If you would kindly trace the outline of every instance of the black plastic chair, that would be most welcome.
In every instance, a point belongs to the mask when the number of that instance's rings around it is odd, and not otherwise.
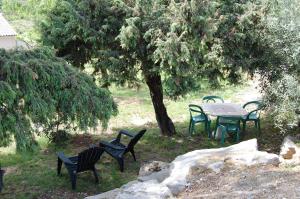
[[[62,164],[63,162],[67,169],[71,180],[72,185],[72,189],[76,189],[76,185],[77,173],[83,172],[88,170],[93,171],[96,181],[96,183],[99,183],[99,179],[95,166],[96,163],[100,158],[104,151],[104,148],[103,148],[96,146],[91,146],[90,148],[85,150],[78,154],[78,156],[70,157],[66,157],[63,152],[61,152],[57,153],[58,157],[57,168],[57,175],[61,175],[61,170]]]
[[[134,134],[124,130],[121,130],[118,135],[117,138],[109,142],[104,141],[100,141],[99,145],[101,146],[99,147],[104,147],[105,151],[114,158],[118,161],[120,167],[120,171],[123,172],[124,170],[124,155],[129,152],[132,154],[134,161],[136,161],[135,153],[134,151],[134,147],[136,144],[144,134],[146,132],[145,128],[144,130],[142,130],[138,133]],[[121,136],[123,135],[128,136],[130,139],[129,144],[128,142],[127,146],[121,143]]]

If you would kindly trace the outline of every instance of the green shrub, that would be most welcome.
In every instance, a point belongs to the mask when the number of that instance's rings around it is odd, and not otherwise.
[[[283,78],[269,85],[267,89],[266,88],[266,93],[264,97],[265,102],[269,108],[271,114],[274,120],[274,125],[280,129],[282,133],[287,133],[290,129],[298,128],[299,122],[300,94],[300,81],[295,76],[289,75],[285,75]]]

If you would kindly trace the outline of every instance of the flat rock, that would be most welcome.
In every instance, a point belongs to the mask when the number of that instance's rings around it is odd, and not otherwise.
[[[154,180],[148,180],[150,181],[134,183],[130,186],[128,186],[124,189],[117,195],[116,199],[142,199],[140,198],[147,199],[155,199],[172,198],[173,196],[170,190],[166,186],[162,186],[158,181]]]
[[[116,198],[119,193],[120,193],[121,189],[117,188],[118,189],[114,189],[110,191],[94,196],[90,196],[85,198],[86,199],[109,199]]]
[[[194,174],[203,172],[207,170],[213,171],[216,173],[221,173],[223,168],[227,164],[233,165],[233,167],[260,165],[279,165],[279,157],[278,155],[260,151],[257,150],[257,142],[256,138],[251,140],[245,141],[238,144],[223,148],[196,150],[177,157],[176,159],[169,164],[155,161],[142,167],[140,171],[140,175],[137,181],[132,182],[122,187],[115,197],[111,198],[125,199],[146,198],[152,199],[161,198],[172,198],[184,190],[188,185],[188,178]]]
[[[188,153],[177,157],[171,164],[171,171],[170,176],[163,181],[162,184],[167,186],[171,190],[172,194],[176,195],[182,191],[187,183],[187,177],[191,168],[200,165],[210,165],[216,162],[226,161],[231,160],[231,163],[238,165],[245,165],[249,166],[259,164],[273,164],[278,165],[279,161],[278,155],[265,152],[257,151],[257,142],[256,138],[251,140],[245,141],[235,145],[230,146],[225,148],[211,149],[198,150],[194,151]]]

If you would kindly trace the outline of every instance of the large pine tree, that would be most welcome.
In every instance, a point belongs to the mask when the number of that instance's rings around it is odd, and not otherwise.
[[[82,129],[95,126],[101,121],[104,128],[112,115],[116,114],[117,108],[109,92],[105,89],[98,88],[90,77],[66,63],[63,59],[55,57],[51,50],[43,49],[36,49],[28,51],[10,51],[0,50],[0,142],[0,146],[7,146],[14,138],[16,142],[18,150],[23,150],[30,149],[34,141],[34,134],[37,130],[42,131],[48,134],[59,130],[59,125],[63,125],[64,128],[70,124],[75,125]]]
[[[214,5],[206,1],[200,1],[198,5],[189,2],[177,5],[174,1],[155,0],[151,1],[147,0],[125,1],[103,0],[98,1],[88,0],[65,0],[56,2],[57,4],[48,15],[48,19],[41,24],[42,38],[44,44],[53,46],[57,51],[57,55],[65,58],[78,67],[83,68],[86,63],[92,64],[95,69],[95,73],[99,72],[106,87],[110,82],[125,83],[134,83],[142,79],[148,85],[159,128],[164,135],[171,135],[175,133],[175,126],[169,117],[163,101],[165,94],[175,99],[198,87],[196,79],[202,76],[203,57],[206,52],[206,43],[211,37],[213,25],[208,16],[213,15]],[[183,38],[193,32],[198,36]],[[192,26],[187,26],[186,23],[192,23]],[[171,12],[177,12],[178,16]]]
[[[199,87],[199,79],[208,78],[211,84],[217,85],[220,78],[225,78],[234,83],[239,83],[243,73],[249,72],[253,74],[258,70],[266,82],[272,79],[275,73],[280,71],[279,65],[286,59],[274,51],[272,44],[268,42],[268,38],[266,25],[262,22],[268,7],[260,0],[250,1],[236,0],[104,0],[61,0],[51,11],[41,27],[43,44],[53,46],[57,51],[57,55],[65,58],[81,69],[88,63],[94,66],[95,72],[101,74],[103,86],[108,86],[111,82],[126,83],[132,83],[143,80],[148,86],[158,125],[163,135],[171,135],[175,133],[175,127],[167,112],[164,102],[165,95],[175,99]]]

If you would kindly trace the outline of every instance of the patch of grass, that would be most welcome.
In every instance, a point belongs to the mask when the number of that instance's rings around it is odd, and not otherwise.
[[[225,100],[235,102],[244,103],[245,99],[241,98],[241,94],[250,92],[251,87],[249,85],[235,86],[225,86],[224,88],[217,90],[204,89],[198,93],[193,93],[174,102],[166,98],[165,101],[169,115],[173,119],[178,134],[173,137],[166,137],[161,135],[157,126],[154,112],[147,89],[144,85],[137,91],[134,89],[128,89],[112,87],[111,91],[119,105],[119,115],[111,120],[107,131],[97,129],[89,131],[89,134],[83,134],[73,135],[70,141],[64,146],[56,146],[48,143],[47,139],[42,137],[38,139],[39,144],[39,148],[30,153],[14,153],[14,147],[4,149],[0,149],[0,161],[7,172],[5,176],[5,187],[0,196],[1,199],[18,198],[26,199],[37,198],[75,198],[81,198],[85,195],[92,195],[107,191],[121,186],[128,182],[136,179],[141,165],[147,162],[155,160],[170,162],[177,156],[193,150],[220,147],[219,141],[209,139],[204,130],[203,125],[196,125],[196,133],[193,137],[188,136],[189,113],[187,108],[190,103],[200,104],[202,96],[213,94],[222,96]],[[72,191],[67,171],[63,165],[62,176],[58,177],[56,174],[56,166],[57,162],[56,151],[63,151],[68,155],[75,155],[93,143],[97,143],[101,140],[109,140],[116,136],[116,132],[121,129],[127,129],[135,132],[143,128],[147,128],[147,132],[136,147],[137,162],[134,162],[132,157],[128,154],[125,160],[125,170],[122,174],[116,161],[106,154],[102,155],[100,161],[96,164],[100,177],[100,184],[94,184],[94,178],[91,172],[82,173],[78,175],[77,187],[77,191]],[[262,126],[262,134],[258,136],[252,124],[247,129],[247,133],[244,138],[244,140],[258,137],[260,148],[271,152],[278,151],[282,137],[278,136],[277,131],[271,124],[271,120],[267,117],[263,117]],[[229,146],[235,142],[226,139],[225,146]]]
[[[84,192],[90,195],[110,190],[114,188],[119,187],[128,182],[136,179],[140,166],[146,162],[153,160],[171,161],[177,156],[185,153],[193,149],[219,147],[217,141],[209,140],[200,135],[190,138],[184,134],[179,134],[171,138],[160,135],[157,128],[148,128],[147,132],[136,148],[136,152],[138,161],[134,162],[132,157],[128,154],[125,160],[125,172],[120,173],[118,163],[105,153],[97,164],[97,168],[101,177],[100,184],[94,184],[94,178],[91,172],[81,173],[78,177],[76,193]],[[31,153],[1,155],[1,161],[7,172],[5,176],[5,188],[1,198],[35,198],[45,192],[50,190],[61,189],[65,192],[72,192],[68,174],[65,168],[63,167],[61,178],[56,175],[56,169],[57,159],[55,152],[59,150],[63,150],[70,156],[86,147],[76,147],[69,145],[62,149],[55,149],[53,145]],[[101,136],[103,140],[108,140],[116,135],[107,136]],[[93,135],[94,143],[100,140],[98,135]],[[136,128],[126,128],[136,131]],[[77,139],[75,135],[73,139]]]
[[[119,88],[114,86],[110,89],[115,99],[118,103],[119,113],[117,117],[111,119],[110,126],[114,128],[118,127],[135,126],[143,125],[147,123],[156,123],[154,110],[152,104],[147,86],[143,85],[138,89],[129,89]],[[174,122],[181,122],[185,121],[189,119],[188,106],[190,103],[201,104],[202,102],[202,97],[208,95],[217,95],[223,97],[227,101],[242,103],[245,103],[238,94],[248,92],[249,89],[254,89],[247,84],[234,86],[225,85],[219,89],[212,89],[204,85],[202,89],[197,92],[190,93],[184,97],[174,101],[166,97],[164,101],[167,108],[168,113]]]

